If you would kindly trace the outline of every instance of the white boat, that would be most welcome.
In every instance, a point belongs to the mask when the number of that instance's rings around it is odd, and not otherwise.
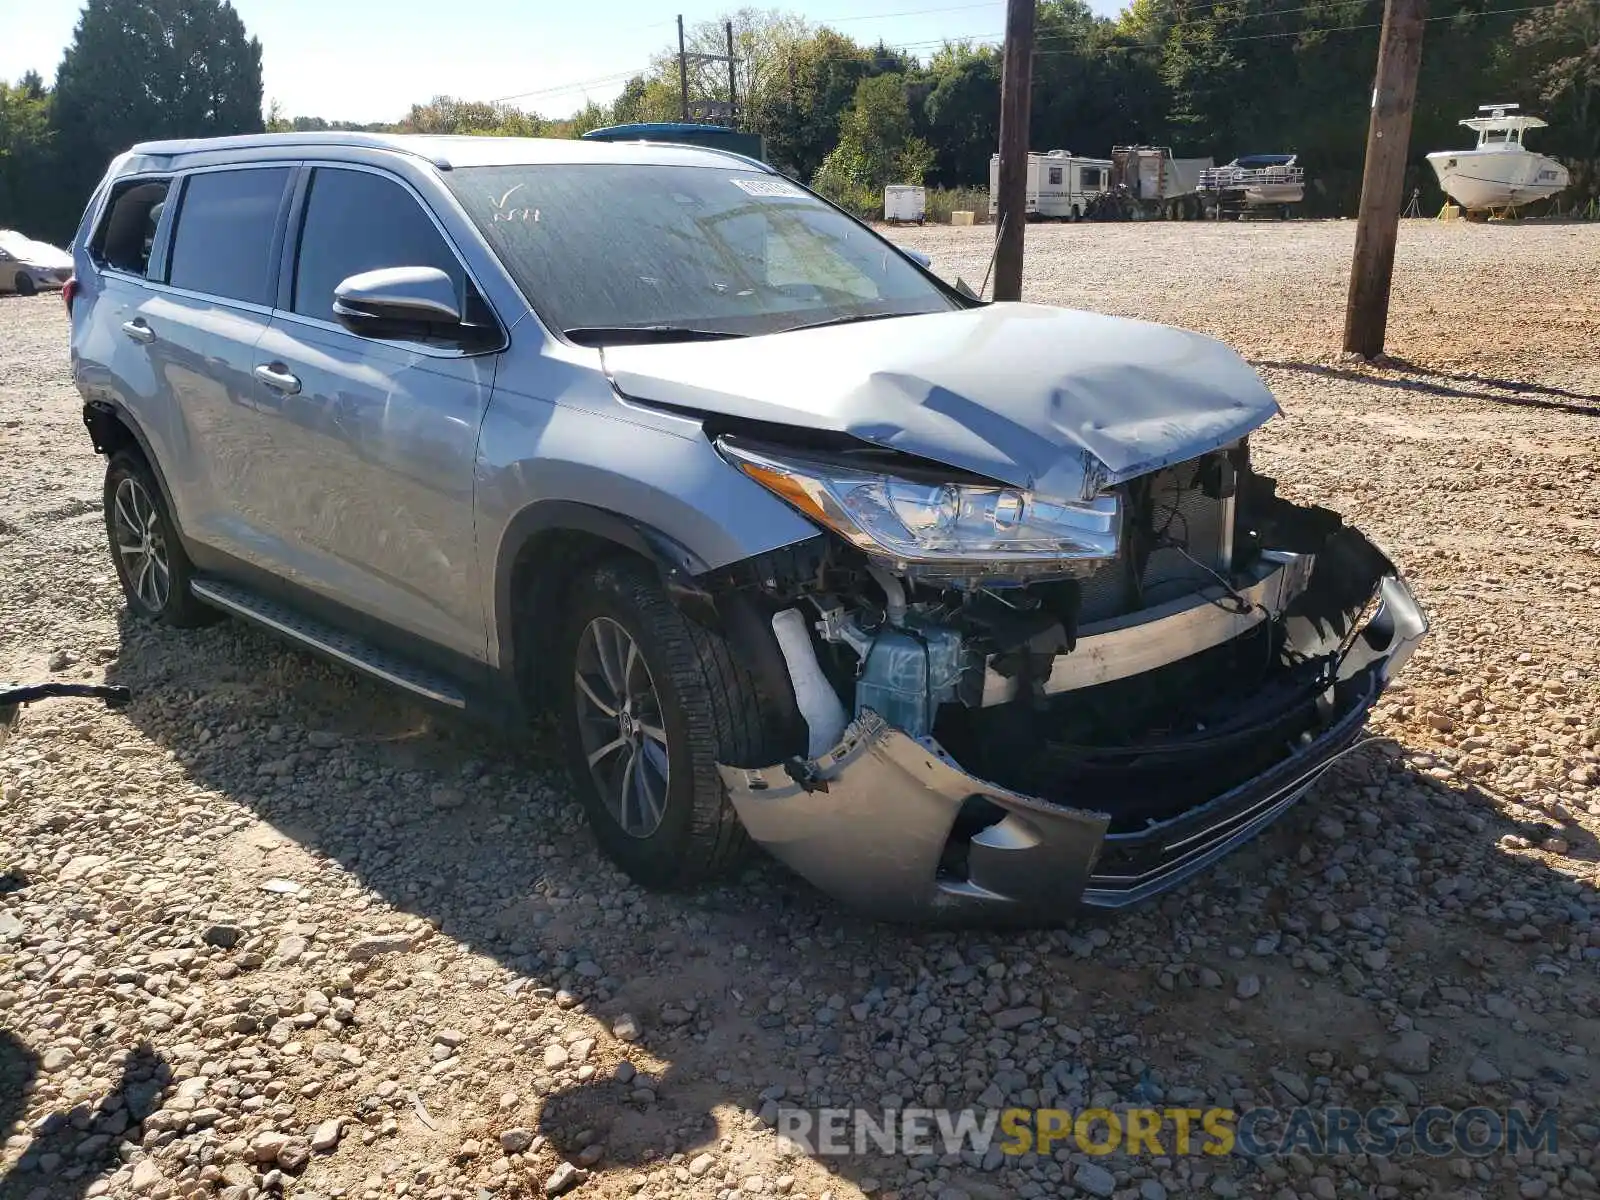
[[[1518,113],[1516,104],[1481,105],[1480,111],[1489,115],[1465,119],[1459,124],[1478,132],[1478,144],[1474,150],[1433,152],[1426,156],[1447,196],[1468,211],[1511,209],[1550,196],[1569,185],[1568,169],[1556,160],[1524,148],[1525,131],[1545,127],[1547,123],[1539,118]]]

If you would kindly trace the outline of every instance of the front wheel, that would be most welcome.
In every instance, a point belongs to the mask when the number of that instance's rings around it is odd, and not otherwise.
[[[20,272],[15,276],[14,283],[15,290],[19,296],[31,296],[35,294],[37,289],[34,280],[26,274]]]
[[[111,553],[130,611],[140,617],[182,628],[201,626],[219,620],[221,615],[195,599],[188,589],[194,571],[178,536],[150,467],[136,451],[125,449],[114,454],[108,464],[104,493],[104,508]]]
[[[767,702],[725,638],[689,620],[674,605],[645,563],[620,557],[600,564],[573,589],[559,660],[565,670],[565,742],[572,777],[600,847],[640,885],[660,889],[685,888],[717,876],[737,861],[748,841],[728,799],[716,763],[773,763],[783,757]]]

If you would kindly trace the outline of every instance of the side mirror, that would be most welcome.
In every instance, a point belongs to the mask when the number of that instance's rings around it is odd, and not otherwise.
[[[903,247],[897,247],[903,255],[911,259],[924,269],[931,269],[931,257],[919,251]]]
[[[431,267],[391,267],[362,273],[345,278],[335,289],[333,311],[343,325],[355,333],[376,337],[418,337],[458,331],[463,319],[456,285],[444,271]]]

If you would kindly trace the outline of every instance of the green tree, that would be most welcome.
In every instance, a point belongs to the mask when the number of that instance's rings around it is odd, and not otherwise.
[[[570,117],[550,122],[545,131],[545,136],[564,138],[576,138],[591,130],[602,127],[610,123],[611,109],[591,100]]]
[[[262,131],[261,43],[249,35],[229,0],[87,0],[57,73],[53,103],[57,137],[59,177],[68,206],[62,225],[68,231],[110,158],[137,141],[178,137],[203,137]]]
[[[685,47],[690,54],[727,55],[727,24],[732,23],[736,125],[754,131],[760,122],[759,111],[781,65],[785,48],[808,37],[812,30],[804,17],[777,9],[763,10],[745,7],[686,28]],[[729,101],[727,63],[713,62],[689,66],[691,100]],[[656,72],[671,97],[671,112],[651,119],[678,119],[681,112],[681,93],[675,48],[670,48],[656,59]]]
[[[990,158],[997,148],[1001,68],[998,52],[990,47],[975,48],[967,45],[947,45],[934,54],[928,68],[929,84],[922,102],[918,128],[934,150],[933,178],[939,185],[962,186],[987,181]]]
[[[536,114],[526,112],[506,104],[463,100],[441,94],[425,104],[414,104],[398,125],[398,131],[407,133],[535,137],[545,135],[547,123]]]
[[[872,76],[858,84],[853,103],[841,119],[838,143],[816,173],[814,185],[819,192],[856,211],[877,211],[883,186],[890,183],[922,183],[935,158],[932,148],[914,133],[907,102],[906,78],[898,73]]]
[[[0,81],[0,227],[16,227],[37,237],[48,231],[51,193],[51,153],[53,136],[49,121],[50,99],[38,75],[31,73],[15,86]]]
[[[1580,158],[1592,161],[1600,157],[1600,0],[1558,0],[1549,7],[1536,12],[1515,27],[1515,38],[1529,64],[1542,101],[1551,106],[1550,117],[1564,124],[1554,131],[1558,145],[1570,146]]]
[[[797,178],[810,179],[838,141],[841,114],[852,104],[858,83],[870,74],[870,57],[855,41],[827,28],[783,46],[760,103],[756,128],[765,138],[769,160]]]

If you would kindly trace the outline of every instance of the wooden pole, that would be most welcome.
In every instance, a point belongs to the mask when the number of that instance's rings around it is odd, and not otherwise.
[[[1383,351],[1406,164],[1428,0],[1386,0],[1374,88],[1344,334],[1344,351],[1370,358]]]
[[[734,55],[734,38],[732,20],[725,22],[727,53],[729,97],[728,124],[729,128],[737,128],[736,107],[736,61]]]
[[[1002,81],[997,189],[998,238],[995,259],[994,299],[1015,301],[1021,298],[1029,141],[1031,74],[1034,38],[1035,0],[1008,0]]]
[[[680,13],[677,17],[677,26],[679,46],[679,64],[681,107],[681,119],[687,123],[689,116],[689,95],[687,71],[687,64],[683,18]]]

